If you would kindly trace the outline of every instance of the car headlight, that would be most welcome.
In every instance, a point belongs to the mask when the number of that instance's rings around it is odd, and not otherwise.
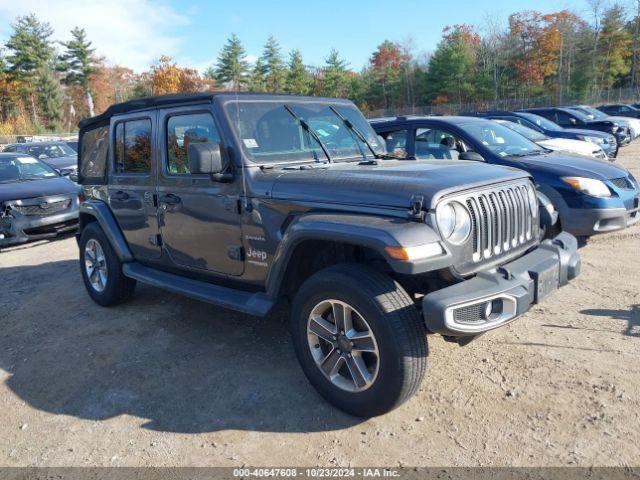
[[[465,242],[468,238],[471,232],[471,217],[469,212],[465,206],[458,202],[452,202],[444,203],[439,205],[436,210],[436,219],[440,232],[447,241],[454,244],[459,245]]]
[[[599,180],[595,179],[580,177],[562,177],[563,181],[575,189],[586,194],[598,197],[611,197],[611,192],[605,183]]]
[[[588,136],[579,135],[578,137],[577,135],[577,139],[584,141],[590,142],[591,143],[600,145],[605,143],[605,141],[603,138]]]

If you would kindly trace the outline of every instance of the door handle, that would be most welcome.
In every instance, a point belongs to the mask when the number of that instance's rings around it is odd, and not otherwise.
[[[160,197],[160,202],[163,203],[175,205],[175,204],[179,204],[181,201],[180,197],[174,194],[169,193],[171,194],[167,194]]]
[[[119,200],[123,201],[129,199],[129,194],[123,191],[118,191],[110,195],[111,200]]]

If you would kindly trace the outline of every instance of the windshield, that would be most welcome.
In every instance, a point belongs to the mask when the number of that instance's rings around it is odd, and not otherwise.
[[[548,137],[532,129],[522,125],[512,122],[504,120],[495,120],[500,124],[515,131],[530,140],[534,142],[542,141],[548,139]]]
[[[385,150],[374,131],[356,107],[343,104],[332,104],[316,102],[300,102],[292,98],[292,102],[272,101],[240,101],[227,103],[225,107],[232,126],[241,143],[244,152],[251,161],[258,163],[283,163],[299,161],[314,161],[323,162],[328,160],[317,138],[321,141],[332,161],[363,158],[368,155],[372,156],[368,148],[330,107],[332,106],[361,132],[377,153],[384,154]],[[303,120],[316,135],[317,139],[303,128],[298,119]]]
[[[519,112],[519,114],[526,119],[546,130],[556,130],[554,131],[562,130],[562,127],[554,122],[536,114],[531,113]]]
[[[459,125],[465,132],[475,140],[479,142],[496,154],[502,157],[513,156],[520,156],[536,154],[546,151],[520,134],[496,122],[490,121],[483,121],[464,124]]]
[[[47,158],[57,158],[67,156],[75,156],[76,152],[66,144],[53,144],[49,145],[35,145],[27,147],[27,152],[33,157],[42,159]]]
[[[585,107],[570,107],[571,113],[573,114],[580,119],[587,122],[595,118],[594,114],[591,113],[586,110]]]
[[[59,176],[52,168],[33,158],[29,157],[13,157],[9,158],[0,158],[0,183],[8,183],[12,182],[50,178]]]

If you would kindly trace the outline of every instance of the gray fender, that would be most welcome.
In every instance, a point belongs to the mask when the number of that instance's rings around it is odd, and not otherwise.
[[[276,296],[286,272],[287,265],[297,246],[306,240],[323,240],[351,244],[370,248],[381,254],[395,272],[403,274],[418,274],[450,266],[452,262],[451,254],[444,246],[442,255],[416,262],[401,261],[391,258],[385,251],[385,246],[394,246],[411,247],[440,241],[440,237],[432,228],[424,223],[398,218],[366,215],[331,213],[314,213],[301,216],[292,221],[283,235],[276,251],[272,265],[267,278],[267,294]]]
[[[90,215],[96,219],[106,236],[121,262],[130,262],[134,260],[133,254],[129,248],[124,236],[113,214],[107,204],[100,200],[93,199],[85,201],[80,204],[79,209],[81,220],[83,215]],[[81,221],[81,230],[85,224]]]

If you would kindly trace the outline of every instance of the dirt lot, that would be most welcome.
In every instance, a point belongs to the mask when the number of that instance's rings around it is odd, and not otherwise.
[[[131,303],[113,309],[100,308],[89,300],[80,279],[74,238],[19,247],[0,253],[0,466],[87,466],[340,465],[477,466],[640,465],[640,226],[621,233],[596,238],[582,249],[583,273],[579,279],[518,321],[462,348],[430,337],[430,364],[421,391],[407,404],[388,415],[363,422],[340,413],[321,400],[299,370],[287,333],[283,311],[262,321],[142,286]],[[640,177],[640,141],[622,150],[620,162]]]

